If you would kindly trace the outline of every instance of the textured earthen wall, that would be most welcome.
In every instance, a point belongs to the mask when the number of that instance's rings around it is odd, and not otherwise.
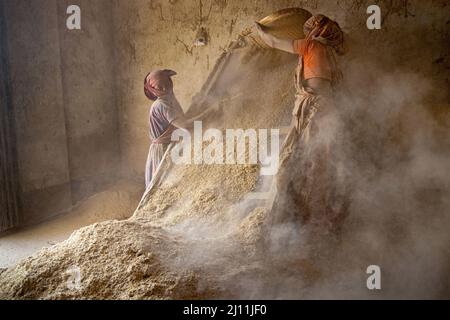
[[[65,0],[58,0],[58,25],[61,54],[61,70],[63,90],[63,103],[65,112],[66,126],[68,141],[69,167],[72,187],[72,196],[74,202],[97,191],[106,183],[110,182],[116,178],[116,170],[120,158],[119,153],[117,111],[115,100],[114,80],[115,70],[111,8],[109,0],[84,0],[75,2],[81,7],[82,26],[81,30],[67,30],[66,25],[66,8],[75,1]]]
[[[23,222],[41,218],[50,212],[54,213],[69,207],[71,203],[70,177],[62,90],[61,63],[57,26],[56,1],[46,1],[45,5],[39,2],[21,1],[7,1],[6,11],[9,46],[9,56],[12,87],[12,101],[16,116],[16,122],[20,177],[21,181],[23,209]]]
[[[67,209],[78,200],[93,193],[115,177],[119,154],[117,122],[113,76],[113,40],[111,14],[109,0],[75,1],[82,9],[82,29],[69,31],[66,27],[66,10],[71,1],[42,0],[38,1],[5,0],[9,52],[8,57],[11,75],[12,101],[16,116],[17,141],[23,208],[22,221],[28,224],[43,219]]]

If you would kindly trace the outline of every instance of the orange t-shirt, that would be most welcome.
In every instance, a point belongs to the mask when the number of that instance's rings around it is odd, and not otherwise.
[[[295,52],[303,57],[303,76],[305,80],[312,78],[323,78],[332,81],[332,75],[330,62],[328,57],[326,45],[314,40],[312,41],[307,41],[302,39],[300,40],[294,40],[293,44]]]

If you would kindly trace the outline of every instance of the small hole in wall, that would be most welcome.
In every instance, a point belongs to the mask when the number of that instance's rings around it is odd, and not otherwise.
[[[200,47],[198,46],[203,46],[207,45],[208,39],[208,34],[205,28],[204,27],[200,27],[197,32],[196,35],[194,42],[194,46]]]

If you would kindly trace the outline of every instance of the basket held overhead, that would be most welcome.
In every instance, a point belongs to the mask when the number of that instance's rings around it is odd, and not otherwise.
[[[313,15],[308,11],[301,8],[287,8],[275,12],[268,16],[258,21],[267,31],[269,33],[279,38],[292,40],[305,38],[303,30],[303,24]],[[253,25],[250,33],[247,35],[251,41],[259,47],[268,48],[268,47],[257,34],[257,33]]]

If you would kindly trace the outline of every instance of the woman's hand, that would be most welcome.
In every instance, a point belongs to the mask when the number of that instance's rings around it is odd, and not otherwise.
[[[266,32],[266,27],[257,22],[255,22],[255,26],[259,35],[261,38],[269,47],[277,49],[291,53],[295,53],[293,46],[293,42],[292,40],[280,39]]]
[[[265,29],[263,25],[262,25],[258,22],[255,21],[255,27],[260,37],[268,46],[273,48],[274,46],[274,37],[268,33],[263,29]]]
[[[255,27],[259,34],[262,35],[260,34],[265,34],[265,32],[262,25],[259,22],[255,21]]]

